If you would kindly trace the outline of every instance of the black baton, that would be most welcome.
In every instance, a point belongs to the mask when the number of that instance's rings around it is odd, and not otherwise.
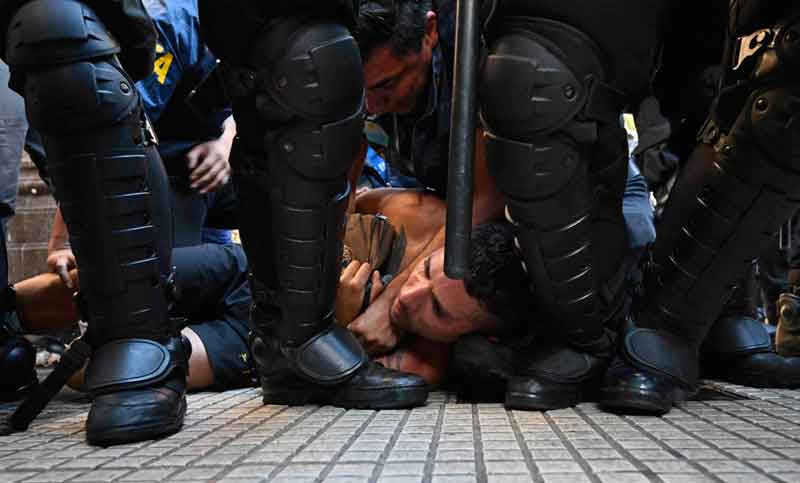
[[[452,100],[451,125],[448,176],[446,229],[444,271],[450,279],[464,279],[469,271],[470,240],[472,221],[473,184],[474,173],[476,113],[476,88],[480,45],[479,0],[459,0],[457,6],[457,15],[454,78]]]

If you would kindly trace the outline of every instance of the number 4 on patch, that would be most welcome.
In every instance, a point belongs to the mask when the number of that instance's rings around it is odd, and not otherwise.
[[[164,84],[172,62],[173,60],[173,55],[170,53],[166,53],[166,54],[157,58],[154,64],[154,71],[160,84]]]

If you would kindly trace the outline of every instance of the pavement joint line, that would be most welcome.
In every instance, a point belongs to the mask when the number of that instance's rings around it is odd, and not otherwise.
[[[741,439],[757,446],[761,449],[771,450],[771,448],[744,437],[740,436],[721,425],[714,422],[708,418],[684,408],[679,408],[693,417],[703,421],[721,430],[726,433],[736,436],[736,439]],[[726,456],[747,466],[753,469],[756,473],[766,477],[774,481],[782,481],[765,472],[757,466],[750,463],[745,459],[738,458],[727,449],[718,447],[712,443],[710,443],[715,449]],[[704,406],[717,410],[736,418],[749,424],[758,424],[746,420],[734,414],[723,411],[718,407],[709,405],[704,402]],[[709,442],[690,433],[687,433],[695,439],[697,439],[704,443],[709,443]],[[677,427],[673,421],[667,420],[668,424]],[[701,471],[714,475],[703,467]],[[764,428],[771,432],[772,430]]]
[[[564,445],[566,449],[572,457],[574,462],[578,464],[583,469],[586,476],[590,481],[599,482],[601,481],[598,475],[594,473],[591,467],[588,463],[577,450],[573,443],[567,437],[557,423],[549,413],[546,411],[542,413],[545,420]],[[572,406],[570,409],[575,410]]]
[[[679,452],[663,442],[663,440],[653,435],[647,428],[643,427],[628,415],[621,416],[624,420],[638,429],[650,439],[671,454],[675,455],[678,460],[685,462],[705,476],[709,476],[714,481],[723,481],[694,460],[687,458]],[[672,422],[669,418],[665,418],[661,416],[653,416],[652,419],[664,422],[674,428],[676,428],[684,434],[690,439],[698,441],[704,444],[708,442],[686,431]],[[681,406],[673,406],[670,414],[675,411],[686,412]],[[658,478],[663,481],[659,476]]]
[[[541,483],[544,481],[543,477],[536,466],[531,451],[526,442],[523,436],[516,417],[516,411],[512,410],[506,410],[508,415],[513,432],[518,445],[522,453],[524,461],[528,469],[532,482]]]
[[[425,464],[424,469],[423,483],[431,483],[433,475],[435,458],[437,454],[442,427],[444,422],[444,418],[446,411],[447,403],[449,398],[445,396],[443,401],[435,403],[439,405],[437,418],[432,437],[431,442],[428,448],[428,453]]]
[[[758,421],[748,421],[744,419],[739,415],[733,412],[725,410],[723,406],[710,405],[704,402],[705,406],[722,412],[730,416],[735,417],[750,424],[752,424],[770,432],[774,432],[775,430],[757,422]],[[777,419],[792,424],[792,425],[797,424],[797,421],[783,416],[771,414],[758,407],[750,407],[748,408],[771,418]],[[796,441],[800,441],[800,435],[783,435]],[[773,405],[781,407],[786,407],[771,401],[765,401]],[[797,409],[787,408],[796,412]]]
[[[259,445],[237,458],[237,461],[247,457],[251,454],[256,452],[261,448],[266,446],[301,423],[306,419],[321,409],[321,406],[308,406],[306,411],[287,424],[273,435],[267,438]],[[288,461],[300,450],[297,450],[286,458],[286,464],[282,465],[277,465],[270,474],[269,481],[281,470],[288,465]],[[223,478],[228,474],[242,466],[237,467],[232,464],[226,464],[226,471],[217,477]],[[288,411],[294,406],[284,406],[283,408],[266,419],[270,419],[277,415]],[[343,410],[333,421],[337,419],[347,412]],[[261,410],[265,405],[254,407],[254,410]],[[322,429],[327,429],[327,425]]]
[[[375,420],[379,413],[377,410],[372,410],[372,414],[364,420],[360,426],[356,429],[342,448],[335,454],[333,459],[324,467],[319,476],[322,481],[331,473],[339,460],[344,454],[360,436],[362,432],[371,422]],[[324,431],[320,431],[308,442],[310,443],[319,437],[319,435],[324,433]],[[335,420],[348,413],[347,411],[343,411],[339,417],[335,418]]]
[[[714,481],[723,481],[718,477],[700,464],[693,460],[684,456],[678,451],[674,449],[667,444],[660,438],[655,437],[652,433],[638,423],[630,416],[626,415],[621,417],[627,422],[635,427],[653,441],[671,454],[675,455],[678,460],[685,462],[705,476],[709,476]],[[658,420],[666,423],[672,427],[678,429],[681,433],[685,434],[688,438],[705,444],[706,441],[693,435],[674,423],[670,418],[665,418],[661,416],[653,416],[654,420]],[[680,411],[689,414],[683,407],[673,405],[672,410],[673,411]],[[661,477],[656,474],[659,479],[663,481]]]
[[[399,439],[407,423],[411,416],[413,409],[407,409],[396,428],[380,457],[378,462],[375,467],[369,481],[373,482],[378,480],[385,467],[385,465],[388,461],[388,458],[396,443]]]
[[[477,483],[484,483],[488,481],[488,474],[483,456],[484,452],[483,450],[482,431],[480,420],[479,406],[476,404],[470,404],[471,410],[473,433],[473,442],[475,461],[475,470]]]
[[[621,445],[612,437],[606,431],[603,426],[593,421],[586,412],[579,407],[574,407],[575,410],[587,423],[591,427],[613,448],[617,451],[629,462],[648,478],[652,480],[657,475],[640,460],[632,455],[629,450]],[[677,451],[670,451],[668,452],[680,460],[681,456]],[[630,422],[619,419],[632,427]],[[641,433],[644,432],[639,428],[635,428]]]

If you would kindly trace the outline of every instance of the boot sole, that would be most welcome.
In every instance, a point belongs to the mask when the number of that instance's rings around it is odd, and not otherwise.
[[[105,447],[117,445],[126,444],[149,440],[158,439],[178,432],[182,427],[187,407],[186,397],[182,398],[178,416],[168,421],[163,420],[146,425],[136,425],[120,426],[108,430],[91,432],[87,430],[87,442],[91,445]]]
[[[331,394],[326,390],[312,387],[292,388],[282,387],[278,388],[262,386],[264,404],[298,406],[313,404],[322,405],[330,405],[347,409],[397,409],[421,406],[426,403],[429,391],[427,386],[414,386],[403,388],[399,388],[363,391],[356,397],[338,397]]]
[[[510,409],[540,411],[557,410],[575,406],[584,400],[580,391],[565,394],[567,396],[556,397],[544,396],[536,394],[516,392],[506,392],[505,403],[505,408]]]
[[[633,414],[641,414],[659,416],[663,415],[669,412],[677,399],[673,391],[667,398],[662,394],[652,391],[609,389],[602,389],[600,394],[599,405],[604,408],[616,413]]]

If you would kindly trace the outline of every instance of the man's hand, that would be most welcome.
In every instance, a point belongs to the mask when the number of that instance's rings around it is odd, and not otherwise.
[[[389,315],[389,311],[394,297],[382,297],[379,301],[378,297],[384,292],[384,286],[377,272],[373,272],[372,278],[373,286],[370,296],[370,307],[347,326],[371,356],[376,356],[385,354],[396,348],[403,335],[403,331],[392,324]]]
[[[218,189],[229,181],[231,170],[228,160],[230,154],[231,146],[225,139],[217,139],[197,145],[187,153],[187,165],[190,172],[190,179],[191,187],[198,190],[202,194],[214,191]]]
[[[76,261],[72,250],[68,248],[64,248],[50,252],[47,259],[47,265],[51,272],[57,274],[66,287],[71,289],[75,288],[69,273],[70,270],[76,268]]]
[[[362,263],[354,259],[341,273],[336,300],[336,318],[341,324],[348,325],[357,317],[364,303],[365,292],[367,283],[371,278],[372,282],[369,304],[383,291],[383,284],[378,271],[372,271],[370,263]]]

